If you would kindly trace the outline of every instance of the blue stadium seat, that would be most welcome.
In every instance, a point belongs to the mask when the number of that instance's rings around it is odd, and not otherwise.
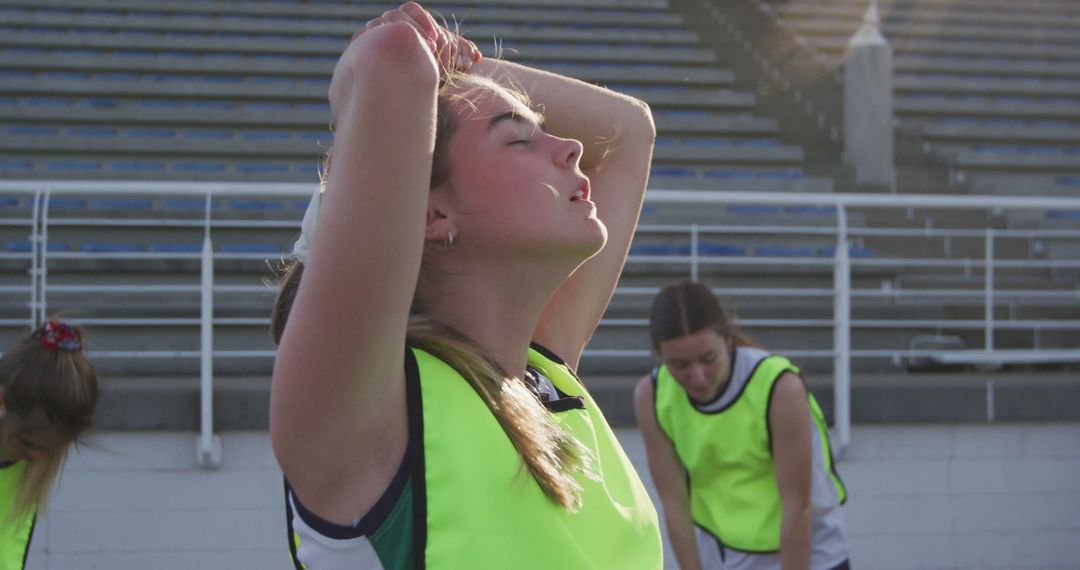
[[[689,253],[689,246],[682,246],[666,244],[638,244],[631,247],[629,253],[631,255],[671,256],[685,255]]]
[[[112,209],[147,209],[151,207],[151,200],[144,198],[95,198],[90,201],[91,208]]]
[[[188,162],[176,163],[172,165],[173,172],[188,172],[211,173],[218,173],[226,171],[226,165],[222,163]]]
[[[0,207],[5,208],[13,207],[17,207],[19,203],[18,198],[6,197],[0,197]]]
[[[81,198],[76,198],[54,197],[50,196],[48,204],[50,208],[64,208],[77,209],[86,207],[86,200]]]
[[[782,210],[780,206],[774,205],[752,204],[738,204],[726,206],[727,213],[737,214],[764,215],[780,214]]]
[[[122,171],[145,172],[161,172],[165,171],[166,167],[165,163],[156,162],[134,161],[115,161],[109,163],[113,170]]]
[[[246,131],[241,133],[242,138],[249,140],[286,140],[290,137],[290,133],[287,131]]]
[[[31,97],[24,100],[27,105],[38,107],[68,107],[74,104],[72,100],[64,98],[54,97]]]
[[[251,199],[234,199],[227,202],[230,208],[237,210],[260,210],[264,211],[275,210],[282,210],[284,206],[280,201],[273,200]]]
[[[224,253],[246,253],[269,254],[278,254],[282,253],[282,249],[278,245],[255,243],[249,243],[245,244],[225,244],[220,247],[220,251]]]
[[[162,200],[161,208],[173,210],[205,210],[206,200],[202,198],[170,198]],[[220,205],[220,201],[215,199],[211,203],[211,209],[217,209]]]
[[[1080,220],[1080,210],[1049,210],[1044,213],[1046,219],[1061,220]]]
[[[755,172],[750,170],[729,168],[730,169],[709,169],[705,170],[704,175],[707,178],[738,179],[749,179],[755,177]]]
[[[235,166],[239,172],[246,173],[277,174],[289,172],[289,165],[280,163],[242,163]]]
[[[805,174],[802,170],[794,169],[788,170],[772,170],[756,171],[756,177],[763,179],[773,179],[796,180],[807,178]]]
[[[138,138],[171,138],[175,137],[176,132],[172,129],[164,128],[129,128],[124,131],[124,134],[129,137]]]
[[[26,160],[16,160],[0,159],[0,170],[31,170],[33,167],[33,162]]]
[[[698,242],[698,251],[699,255],[736,257],[745,256],[746,252],[746,248],[742,246],[729,244],[722,244],[707,242]]]
[[[69,136],[92,137],[115,137],[117,133],[116,128],[104,127],[73,127],[65,129],[65,134]]]
[[[226,130],[212,130],[201,129],[197,130],[187,130],[182,133],[185,138],[202,139],[232,139],[234,136],[234,132]]]
[[[149,245],[149,251],[161,253],[197,253],[202,251],[202,245],[197,243],[182,244],[170,243],[154,243]]]
[[[6,134],[14,136],[58,136],[60,133],[59,129],[54,127],[26,126],[14,126],[5,128]]]
[[[1080,186],[1080,176],[1074,175],[1066,175],[1064,176],[1060,176],[1055,179],[1055,184],[1059,185],[1070,186]]]
[[[88,242],[80,244],[80,251],[91,253],[131,253],[144,251],[144,246],[140,244],[132,244],[101,242]]]
[[[794,246],[759,246],[754,249],[754,255],[766,257],[814,257],[814,251],[812,247]]]

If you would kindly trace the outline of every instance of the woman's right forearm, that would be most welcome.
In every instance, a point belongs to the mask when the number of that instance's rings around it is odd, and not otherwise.
[[[681,570],[700,570],[700,563],[696,541],[694,534],[692,520],[684,513],[665,512],[669,538]]]

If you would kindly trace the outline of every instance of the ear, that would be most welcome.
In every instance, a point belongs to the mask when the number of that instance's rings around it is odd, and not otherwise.
[[[425,242],[444,243],[448,241],[449,235],[453,234],[455,238],[460,237],[453,219],[453,215],[445,199],[445,191],[438,188],[433,188],[429,195],[428,205],[426,214],[425,235]]]

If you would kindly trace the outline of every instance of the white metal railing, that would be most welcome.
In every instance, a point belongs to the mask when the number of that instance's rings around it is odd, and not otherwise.
[[[835,226],[797,227],[785,224],[766,226],[690,224],[639,227],[638,237],[656,234],[683,235],[690,246],[687,255],[631,255],[628,263],[686,266],[690,278],[699,279],[703,268],[729,265],[832,270],[833,288],[717,288],[719,295],[833,299],[833,319],[741,319],[741,326],[833,329],[833,349],[790,349],[783,352],[799,358],[831,358],[833,362],[837,448],[844,449],[850,440],[850,363],[853,358],[933,357],[945,362],[1031,362],[1080,360],[1080,350],[1041,350],[1037,341],[1042,330],[1080,330],[1080,320],[1015,319],[1017,305],[1080,303],[1080,290],[996,289],[993,275],[998,269],[1080,268],[1080,259],[1002,259],[995,255],[996,243],[1003,240],[1080,239],[1080,229],[1048,230],[848,227],[849,209],[959,209],[987,211],[1046,209],[1080,210],[1080,198],[969,196],[765,193],[650,190],[646,197],[647,204],[716,205],[751,204],[827,206],[835,210]],[[214,261],[228,259],[265,259],[277,256],[258,253],[227,253],[213,250],[213,231],[221,229],[298,228],[300,221],[213,219],[212,197],[306,198],[314,188],[308,184],[251,184],[237,183],[0,181],[0,194],[28,196],[32,202],[30,219],[0,218],[0,226],[29,228],[32,246],[29,254],[0,254],[3,259],[26,259],[30,264],[31,286],[0,286],[0,292],[28,294],[29,319],[8,319],[0,324],[32,327],[48,315],[48,293],[182,293],[200,296],[199,318],[91,318],[76,320],[89,326],[198,326],[201,336],[199,350],[116,350],[91,352],[94,358],[200,358],[201,423],[197,452],[200,463],[211,468],[220,461],[220,442],[213,433],[213,361],[219,358],[272,357],[273,350],[214,350],[214,326],[265,326],[267,318],[213,318],[214,294],[266,292],[265,286],[214,284]],[[177,253],[121,252],[97,253],[49,251],[49,229],[75,227],[162,227],[203,229],[201,251]],[[200,260],[200,283],[143,285],[51,284],[47,280],[49,259],[167,260],[174,259]],[[62,218],[49,215],[50,199],[56,194],[83,196],[189,196],[206,200],[203,219]],[[984,330],[983,349],[956,351],[917,349],[851,349],[851,330],[897,327]],[[818,236],[836,243],[832,257],[770,257],[701,255],[701,241],[711,235],[767,235]],[[915,267],[958,269],[971,278],[983,273],[982,290],[911,289],[885,284],[881,289],[851,288],[851,272],[866,268],[900,270]],[[983,320],[852,319],[852,299],[886,299],[909,302],[942,302],[983,305]],[[869,237],[941,239],[946,258],[894,257],[852,257],[849,252],[852,241]],[[1033,330],[1036,340],[1031,350],[1001,349],[994,347],[995,330]],[[950,255],[957,241],[981,239],[984,253],[981,258],[955,258]],[[650,357],[647,349],[587,350],[586,357]],[[646,327],[645,319],[603,319],[601,327]],[[617,295],[654,295],[659,288],[619,287]],[[1009,306],[1010,319],[995,319],[994,308]]]

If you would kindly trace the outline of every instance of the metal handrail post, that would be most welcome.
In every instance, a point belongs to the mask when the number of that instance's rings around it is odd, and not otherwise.
[[[985,274],[984,293],[985,308],[984,309],[985,319],[984,342],[984,350],[988,353],[994,352],[994,317],[993,313],[994,299],[994,229],[987,227],[985,237],[985,257],[984,270]]]
[[[41,236],[39,235],[40,227],[41,201],[42,197],[40,190],[34,192],[32,204],[31,237],[31,266],[30,270],[31,280],[30,318],[29,322],[31,330],[36,330],[36,317],[38,309],[39,285],[39,276],[42,268],[41,259],[43,245]]]
[[[691,225],[691,281],[696,283],[699,279],[699,265],[698,261],[699,251],[699,228],[697,223]]]
[[[849,446],[851,437],[850,370],[851,347],[850,338],[851,315],[850,264],[846,211],[843,205],[837,203],[837,239],[834,260],[834,423],[836,435],[835,455],[840,458]]]
[[[39,276],[40,296],[37,308],[36,318],[32,324],[32,328],[35,330],[38,326],[46,321],[47,299],[48,253],[48,229],[49,213],[51,197],[51,190],[47,189],[44,194],[43,205],[41,215],[40,246],[40,257]]]
[[[200,429],[196,452],[199,465],[206,469],[214,469],[220,465],[222,452],[220,438],[214,434],[213,425],[213,285],[214,278],[213,250],[210,232],[211,223],[212,193],[207,192],[204,237],[201,260],[201,315],[200,330],[201,334],[200,357],[200,406],[201,410]]]

